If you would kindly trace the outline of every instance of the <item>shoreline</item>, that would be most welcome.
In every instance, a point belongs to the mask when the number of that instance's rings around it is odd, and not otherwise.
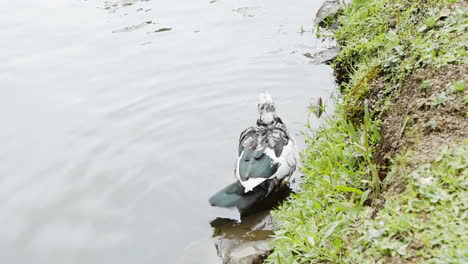
[[[264,263],[460,263],[466,260],[468,224],[464,221],[467,208],[466,197],[468,174],[467,166],[468,106],[468,59],[467,44],[468,1],[455,1],[431,0],[415,2],[407,0],[392,1],[388,0],[365,1],[353,0],[334,15],[321,20],[317,35],[327,30],[338,43],[340,50],[332,65],[335,70],[342,98],[331,115],[318,130],[309,134],[306,139],[307,148],[302,152],[304,181],[299,192],[274,211],[273,215],[278,223],[273,242],[274,251]]]

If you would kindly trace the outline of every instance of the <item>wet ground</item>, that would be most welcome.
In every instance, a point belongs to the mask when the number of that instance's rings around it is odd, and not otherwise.
[[[320,5],[320,1],[188,0],[170,1],[20,0],[1,3],[5,12],[0,18],[0,96],[0,259],[11,263],[216,263],[218,259],[212,238],[213,230],[209,223],[217,217],[229,218],[236,214],[210,207],[207,200],[213,193],[234,180],[233,169],[239,133],[256,120],[256,95],[265,89],[275,97],[279,113],[302,147],[303,141],[300,134],[308,118],[307,107],[311,97],[327,97],[334,86],[331,69],[324,65],[314,65],[303,54],[321,50],[330,43],[317,41],[311,32],[313,17]],[[312,126],[319,124],[312,118]]]

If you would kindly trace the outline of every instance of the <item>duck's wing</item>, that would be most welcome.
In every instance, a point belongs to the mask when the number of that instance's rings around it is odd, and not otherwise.
[[[239,139],[238,156],[240,156],[242,152],[245,148],[248,143],[254,139],[256,134],[259,130],[258,127],[249,127],[242,132]]]
[[[251,190],[266,180],[274,177],[280,165],[277,158],[280,157],[286,142],[279,136],[279,132],[274,129],[249,128],[241,134],[239,146],[239,154],[236,166],[236,176],[239,181],[245,188],[246,192]]]

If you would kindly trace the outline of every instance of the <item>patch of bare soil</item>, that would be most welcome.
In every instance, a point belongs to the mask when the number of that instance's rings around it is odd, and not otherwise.
[[[413,164],[432,161],[441,150],[447,146],[459,143],[468,138],[468,120],[467,116],[468,110],[468,87],[461,91],[452,91],[453,83],[463,80],[468,85],[468,65],[450,65],[437,69],[424,69],[416,72],[407,79],[389,110],[384,113],[382,117],[381,131],[382,139],[375,156],[375,162],[384,168],[390,164],[390,159],[401,153],[411,150]],[[373,85],[370,102],[381,101],[377,96],[385,96],[384,86],[377,81]],[[386,176],[383,168],[383,173],[382,177]]]

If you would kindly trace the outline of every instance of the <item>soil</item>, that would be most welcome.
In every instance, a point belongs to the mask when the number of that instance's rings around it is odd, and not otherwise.
[[[457,81],[464,80],[468,85],[468,65],[449,65],[438,69],[422,69],[412,74],[401,88],[392,105],[382,116],[381,133],[382,139],[375,156],[375,161],[381,168],[383,178],[385,177],[386,169],[390,164],[392,157],[410,150],[412,154],[412,164],[432,161],[443,148],[455,144],[459,144],[468,138],[468,105],[467,101],[468,95],[468,89],[458,92],[450,92],[450,86]],[[372,85],[370,103],[380,101],[378,97],[386,96],[385,86],[381,80],[377,79]],[[441,101],[436,99],[444,98],[448,98]]]

